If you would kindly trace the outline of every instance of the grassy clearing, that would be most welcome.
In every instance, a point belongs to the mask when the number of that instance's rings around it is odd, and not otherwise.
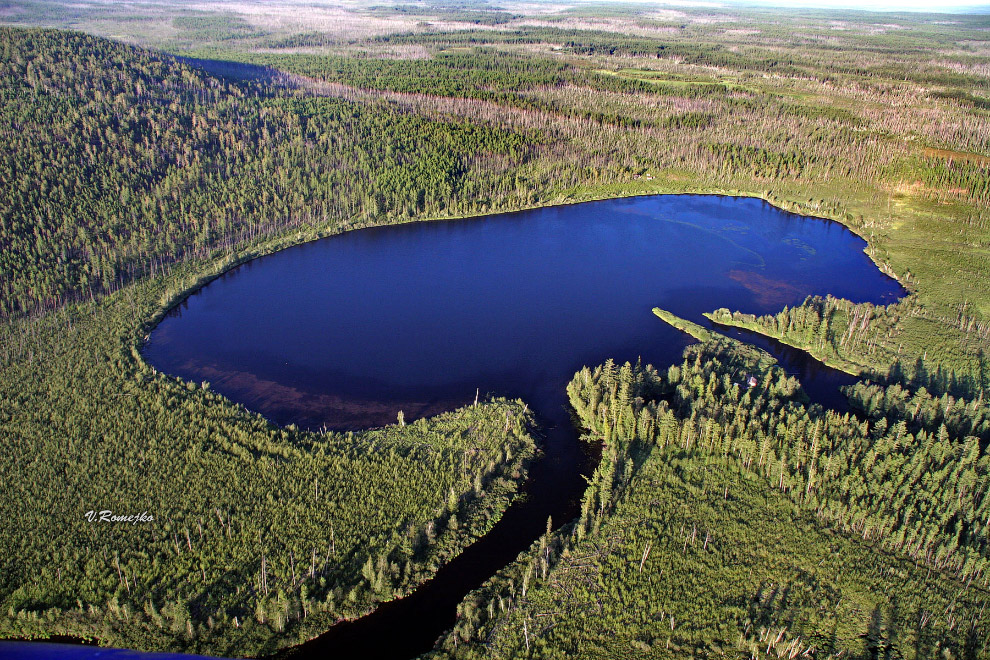
[[[652,311],[659,318],[673,327],[691,336],[701,342],[707,342],[712,340],[712,334],[700,325],[679,317],[666,310],[656,307]]]

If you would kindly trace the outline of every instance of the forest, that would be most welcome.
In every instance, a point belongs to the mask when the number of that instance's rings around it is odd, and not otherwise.
[[[5,488],[9,519],[0,532],[3,555],[4,636],[49,636],[55,630],[117,646],[195,651],[224,655],[264,654],[408,591],[490,526],[511,501],[536,451],[531,415],[522,402],[495,400],[432,418],[356,433],[311,432],[279,427],[212,392],[208,383],[185,383],[147,367],[138,354],[133,324],[157,310],[161,282],[130,289],[124,299],[83,308],[71,305],[31,323],[30,332],[19,333],[20,357],[6,360],[2,382],[3,469]],[[150,513],[155,524],[101,527],[85,518],[86,511],[106,509],[123,514]]]
[[[698,338],[677,365],[601,364],[578,370],[567,389],[576,427],[603,451],[575,521],[555,521],[530,549],[461,603],[456,624],[429,654],[436,657],[984,658],[987,644],[990,389],[990,21],[978,14],[930,15],[581,4],[547,9],[470,0],[292,9],[293,3],[221,2],[217,10],[177,8],[171,3],[0,2],[0,439],[8,449],[0,455],[0,639],[70,635],[112,646],[239,656],[274,654],[413,589],[495,524],[518,495],[539,449],[539,428],[526,402],[493,398],[431,418],[345,433],[277,426],[201,384],[158,373],[140,356],[144,340],[165,313],[195,289],[251,258],[351,229],[632,195],[686,193],[756,196],[791,212],[837,221],[866,240],[866,254],[908,294],[887,306],[817,296],[762,317],[741,309],[710,310],[705,326],[659,311],[658,316]],[[760,332],[857,377],[842,411],[818,406],[768,355],[719,334],[728,325]],[[86,520],[85,512],[105,508],[124,515],[150,514],[155,524],[105,528]]]
[[[567,391],[587,441],[602,443],[607,449],[583,499],[580,518],[554,535],[544,537],[514,563],[465,600],[458,623],[431,658],[543,657],[922,658],[985,658],[990,631],[983,615],[988,598],[986,527],[990,460],[985,451],[987,428],[983,403],[938,399],[924,390],[862,382],[849,393],[858,414],[808,405],[799,384],[763,352],[715,333],[685,350],[683,362],[660,371],[649,365],[611,362],[577,372]]]

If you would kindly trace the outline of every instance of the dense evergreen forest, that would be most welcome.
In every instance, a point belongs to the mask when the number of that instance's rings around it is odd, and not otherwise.
[[[0,3],[0,216],[0,439],[9,449],[0,455],[0,637],[75,635],[121,646],[244,656],[274,652],[415,587],[494,523],[512,500],[537,450],[531,414],[523,401],[490,400],[433,418],[350,434],[277,427],[197,383],[180,382],[144,364],[139,348],[158,318],[194,288],[253,256],[353,228],[634,194],[685,192],[755,195],[794,212],[835,219],[868,240],[868,256],[910,290],[906,299],[886,307],[818,297],[764,318],[727,308],[709,314],[713,325],[739,325],[779,339],[860,377],[846,392],[853,412],[837,413],[809,403],[801,388],[759,352],[667,315],[701,339],[674,367],[606,364],[577,372],[568,389],[577,424],[605,449],[577,519],[553,530],[462,604],[457,625],[434,651],[438,657],[987,658],[987,573],[990,304],[990,28],[985,17],[576,6],[539,13],[471,1],[309,9],[248,2],[180,13],[168,4]],[[154,525],[100,526],[84,516],[100,508],[155,517]]]
[[[926,390],[861,383],[850,394],[869,414],[862,417],[806,405],[800,384],[759,351],[715,334],[685,350],[683,363],[659,371],[651,366],[607,363],[578,372],[567,388],[570,400],[589,441],[603,442],[607,450],[585,496],[579,520],[547,537],[463,603],[459,625],[443,642],[434,657],[597,657],[868,658],[985,658],[990,631],[983,615],[988,599],[987,489],[990,484],[990,458],[986,454],[986,409],[981,403],[933,398]]]
[[[486,189],[512,186],[504,161],[525,160],[530,137],[463,121],[439,122],[376,105],[364,108],[343,100],[299,98],[273,89],[218,79],[171,58],[79,34],[4,31],[0,32],[0,83],[4,100],[2,133],[7,146],[2,153],[3,313],[17,312],[114,289],[140,275],[154,274],[169,262],[190,254],[201,256],[303,223],[339,226],[359,214],[377,218],[386,209],[398,217],[445,212],[454,199],[477,196],[465,159],[489,163],[483,168]]]

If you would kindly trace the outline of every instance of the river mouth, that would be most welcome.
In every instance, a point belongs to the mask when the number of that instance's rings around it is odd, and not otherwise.
[[[565,385],[577,369],[609,359],[650,362],[661,367],[676,362],[689,339],[651,315],[656,305],[703,324],[702,313],[722,307],[759,314],[798,304],[808,295],[829,293],[858,302],[890,303],[904,293],[899,284],[881,273],[862,251],[866,243],[837,223],[790,214],[757,199],[715,196],[663,195],[593,202],[463,220],[362,229],[288,249],[240,266],[198,291],[169,313],[152,333],[144,355],[156,369],[194,381],[209,381],[213,389],[280,424],[315,429],[353,430],[394,423],[400,410],[407,421],[464,405],[489,394],[523,399],[535,412],[543,434],[544,457],[533,464],[523,500],[511,506],[494,528],[408,597],[382,605],[370,616],[342,624],[285,654],[295,657],[323,657],[328,653],[369,658],[413,657],[431,649],[437,637],[454,623],[457,603],[541,535],[550,516],[557,527],[575,517],[585,481],[598,460],[595,450],[579,443],[567,407]],[[815,371],[815,361],[769,347],[789,369],[834,395],[833,370]]]

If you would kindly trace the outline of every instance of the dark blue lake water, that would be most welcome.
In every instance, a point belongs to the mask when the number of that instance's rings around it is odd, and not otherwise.
[[[664,363],[677,359],[687,339],[651,315],[655,305],[702,323],[701,313],[723,306],[749,312],[769,312],[801,302],[810,293],[830,293],[857,301],[890,302],[902,291],[897,283],[880,273],[863,252],[864,242],[839,225],[786,213],[759,200],[711,196],[655,196],[595,202],[459,221],[423,223],[363,230],[292,248],[241,266],[189,298],[155,329],[145,355],[160,370],[196,381],[208,380],[216,390],[281,424],[293,422],[306,427],[360,428],[394,422],[399,409],[410,419],[465,404],[480,391],[529,399],[551,393],[562,402],[564,384],[580,366],[597,364],[608,357]]]
[[[559,525],[574,518],[585,480],[597,461],[596,451],[579,443],[567,409],[565,384],[582,365],[596,365],[609,358],[665,365],[678,360],[688,338],[657,319],[650,310],[656,305],[708,326],[701,313],[721,307],[762,314],[800,303],[808,294],[832,294],[856,301],[891,302],[904,292],[896,282],[881,273],[862,251],[866,243],[838,224],[789,214],[756,199],[681,195],[610,200],[457,221],[412,224],[356,231],[286,250],[239,267],[197,292],[165,318],[152,334],[144,356],[159,370],[194,381],[209,381],[216,390],[281,424],[348,429],[392,423],[401,409],[408,420],[466,404],[479,392],[522,398],[537,412],[545,456],[532,466],[524,500],[512,505],[496,526],[409,597],[386,604],[364,619],[335,626],[328,633],[295,649],[293,657],[411,658],[430,649],[437,637],[454,623],[456,605],[543,533],[548,515]],[[800,352],[747,333],[732,333],[767,349],[800,379],[814,401],[842,407],[837,387],[853,379],[821,365]],[[78,646],[74,658],[90,658],[92,652]]]

